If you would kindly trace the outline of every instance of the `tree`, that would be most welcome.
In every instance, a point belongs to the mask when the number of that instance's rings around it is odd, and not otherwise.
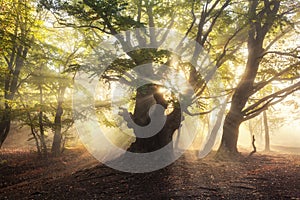
[[[257,1],[249,1],[246,7],[233,1],[223,0],[200,2],[193,1],[186,4],[148,1],[133,1],[133,6],[129,8],[128,3],[116,0],[109,3],[105,1],[97,2],[87,0],[80,2],[63,2],[41,1],[43,6],[56,13],[60,25],[88,30],[93,30],[92,34],[98,36],[101,40],[104,34],[114,35],[131,28],[163,26],[169,28],[175,27],[185,32],[187,36],[195,37],[197,42],[208,49],[219,71],[225,72],[223,79],[228,78],[229,61],[235,64],[243,60],[244,56],[241,51],[246,38],[248,53],[245,73],[235,89],[232,97],[231,108],[226,116],[223,128],[223,135],[219,152],[237,153],[238,130],[241,123],[256,116],[269,106],[279,102],[285,97],[299,88],[299,82],[279,90],[273,90],[265,96],[258,99],[255,95],[262,89],[281,79],[296,81],[297,77],[297,49],[289,51],[285,49],[281,51],[275,51],[274,44],[284,37],[295,33],[293,27],[299,5],[295,2],[273,0]],[[167,128],[156,136],[165,135],[161,138],[168,138],[165,142],[161,142],[161,146],[154,146],[159,144],[155,138],[147,139],[137,138],[130,149],[134,151],[152,151],[161,147],[171,140],[174,130],[179,129],[182,119],[175,99],[168,102],[158,91],[159,85],[149,85],[137,89],[134,111],[130,115],[127,110],[122,114],[128,114],[135,123],[141,126],[147,125],[150,120],[148,113],[150,107],[156,103],[160,104],[164,107],[173,106],[173,110],[166,125]],[[157,49],[149,49],[129,52],[126,59],[122,58],[116,60],[109,69],[105,71],[101,79],[109,82],[118,81],[124,72],[142,64],[160,62],[170,65],[172,55],[168,52],[164,52]],[[203,77],[192,67],[181,61],[180,64],[190,83],[194,87],[196,99],[205,93],[206,85]],[[184,25],[179,24],[168,12],[164,12],[159,8],[163,6],[170,8],[178,15],[180,20],[189,20],[191,24],[188,28]],[[272,65],[276,67],[275,71],[265,67],[273,55],[281,55]],[[192,62],[199,58],[201,48],[195,48],[194,52],[190,52],[193,56]],[[124,37],[117,37],[124,50],[128,47]],[[188,19],[185,14],[185,9],[190,9],[192,15]],[[137,42],[142,43],[146,41],[141,36]],[[220,38],[219,32],[224,32],[224,37]],[[289,66],[283,69],[278,64]],[[154,38],[149,42],[158,43]],[[179,8],[181,5],[183,9],[175,9],[171,7]],[[72,17],[65,18],[67,14]],[[186,114],[190,114],[185,108]],[[284,31],[279,33],[280,28]],[[159,16],[154,15],[159,12]],[[149,71],[149,75],[154,73]],[[244,35],[248,34],[247,39]]]
[[[51,149],[52,155],[56,156],[60,155],[64,147],[63,138],[63,133],[67,131],[73,124],[73,120],[71,114],[71,106],[69,102],[66,102],[66,97],[65,97],[67,89],[72,87],[73,79],[75,73],[70,71],[66,75],[66,71],[72,63],[74,64],[80,44],[74,44],[70,52],[65,51],[57,61],[57,67],[59,72],[57,73],[56,77],[53,77],[56,83],[52,87],[56,94],[56,98],[57,104],[55,114],[53,127],[54,131],[54,136]],[[64,118],[63,122],[63,113],[66,112]],[[66,131],[62,131],[64,126]]]
[[[20,0],[12,1],[1,1],[1,10],[0,19],[1,29],[0,33],[1,41],[0,45],[1,61],[1,70],[3,73],[1,79],[2,92],[4,93],[3,98],[3,105],[1,105],[0,134],[0,148],[9,133],[11,121],[12,103],[19,87],[22,82],[20,79],[21,74],[25,64],[25,61],[28,56],[29,50],[34,40],[33,32],[36,27],[37,19],[34,14],[32,5],[27,1]]]
[[[278,37],[269,42],[269,46],[265,47],[266,40],[272,29],[285,20],[285,13],[297,13],[299,6],[296,1],[291,3],[296,7],[285,9],[288,2],[284,1],[274,0],[271,1],[267,0],[263,1],[251,0],[248,4],[248,21],[249,25],[247,46],[248,50],[247,62],[243,76],[236,88],[233,95],[230,110],[226,116],[223,128],[223,134],[221,144],[218,153],[222,155],[224,153],[232,155],[238,154],[237,143],[239,131],[239,127],[241,123],[258,115],[268,107],[283,100],[286,96],[300,89],[300,82],[297,82],[285,88],[268,95],[258,100],[254,103],[250,105],[247,105],[249,98],[263,88],[275,80],[290,72],[296,72],[299,65],[299,61],[289,60],[294,62],[284,69],[282,69],[274,74],[269,79],[258,82],[255,81],[258,74],[259,68],[263,57],[269,53],[270,53],[269,48],[281,37]],[[282,52],[284,53],[276,53],[277,55],[286,54],[297,58],[297,53],[291,54]],[[290,77],[290,80],[297,80],[298,75]],[[282,9],[280,9],[280,4],[282,4]]]
[[[150,1],[134,1],[131,8],[124,1],[98,2],[88,1],[78,2],[63,2],[55,4],[50,1],[41,1],[42,5],[50,10],[55,10],[55,13],[66,13],[78,19],[73,21],[73,18],[63,18],[58,15],[60,25],[88,30],[94,30],[94,34],[102,37],[103,33],[114,35],[123,30],[148,26],[153,27],[160,26],[168,28],[174,27],[185,32],[185,36],[195,37],[198,43],[211,49],[211,52],[215,52],[216,48],[210,48],[222,44],[224,48],[220,48],[213,57],[219,68],[228,59],[233,55],[240,46],[238,42],[231,42],[239,36],[244,25],[232,27],[229,27],[232,21],[240,19],[240,16],[236,15],[231,19],[230,12],[226,10],[230,4],[229,0],[221,1],[221,0],[202,2],[201,3],[194,1],[186,3],[162,1],[158,2]],[[151,106],[157,103],[166,108],[170,106],[174,108],[172,112],[167,117],[167,122],[164,128],[156,136],[146,139],[138,137],[128,150],[146,152],[153,151],[162,147],[171,141],[175,130],[179,129],[182,120],[183,120],[180,106],[175,98],[169,102],[164,99],[163,94],[158,92],[160,86],[151,84],[137,89],[134,111],[129,115],[127,110],[122,114],[128,114],[135,123],[141,126],[147,125],[150,120],[148,113]],[[118,80],[124,71],[145,63],[149,63],[161,62],[170,65],[172,55],[168,52],[164,52],[157,49],[134,51],[127,54],[130,59],[118,59],[111,68],[104,73],[103,79],[112,82]],[[202,75],[186,63],[179,62],[184,71],[188,77],[189,81],[194,88],[197,99],[205,91],[206,85]],[[221,40],[214,40],[217,36],[217,32],[227,30],[233,35],[228,34]],[[192,62],[196,62],[201,52],[201,48],[196,48],[194,52],[190,52],[193,56]],[[117,37],[121,44],[126,44],[123,38]],[[186,12],[187,8],[191,11],[191,15],[187,17]],[[190,26],[186,28],[185,21],[190,21]],[[199,17],[199,21],[198,26],[196,26],[196,17]],[[141,36],[138,42],[141,43],[145,42]],[[150,42],[158,44],[159,42],[154,40]],[[218,26],[218,31],[213,28]],[[191,114],[184,108],[186,113]],[[174,14],[170,14],[172,10]],[[177,15],[175,20],[175,12]],[[165,36],[168,36],[166,31]],[[204,109],[199,107],[199,110]],[[146,103],[144,99],[148,100]]]
[[[265,151],[268,152],[270,151],[270,138],[269,127],[268,123],[267,112],[265,111],[263,111],[263,119],[264,123],[265,137]]]
[[[42,66],[42,71],[35,71],[32,76],[35,80],[32,79],[28,81],[29,84],[38,85],[39,89],[40,98],[45,98],[44,102],[39,102],[44,111],[44,118],[38,123],[53,132],[53,138],[51,147],[50,147],[52,155],[59,156],[63,150],[64,146],[64,141],[66,137],[66,133],[72,125],[73,121],[71,112],[72,108],[71,106],[70,95],[68,91],[72,86],[73,83],[74,71],[67,71],[68,67],[76,62],[77,54],[79,48],[85,48],[75,39],[67,41],[64,41],[66,35],[71,38],[79,35],[74,35],[74,31],[67,30],[61,31],[61,34],[56,34],[60,31],[53,32],[53,29],[49,27],[45,28],[41,32],[42,37],[39,42],[39,48],[37,48],[42,50],[37,52],[39,55],[35,65]],[[64,43],[64,47],[59,47],[54,45],[53,41]],[[48,94],[43,95],[41,91],[44,91]],[[43,135],[41,130],[40,132],[41,136]]]

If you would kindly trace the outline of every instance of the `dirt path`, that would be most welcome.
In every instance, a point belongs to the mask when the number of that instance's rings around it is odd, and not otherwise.
[[[0,193],[0,199],[300,199],[300,155],[265,155],[255,154],[252,158],[243,160],[236,162],[225,162],[217,161],[210,157],[203,160],[196,159],[191,153],[188,153],[173,164],[161,170],[155,172],[143,174],[133,174],[120,172],[99,164],[86,152],[82,150],[73,150],[68,152],[60,159],[50,159],[47,161],[38,161],[29,153],[8,155],[4,153],[0,154]]]

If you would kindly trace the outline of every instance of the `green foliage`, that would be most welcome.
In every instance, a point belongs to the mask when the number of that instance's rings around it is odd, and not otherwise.
[[[41,5],[49,9],[53,9],[56,12],[60,14],[59,11],[63,11],[74,17],[80,21],[80,25],[92,26],[96,26],[103,31],[112,33],[112,28],[114,28],[118,31],[127,30],[130,28],[140,27],[143,25],[136,21],[130,16],[125,12],[129,4],[125,1],[116,0],[92,1],[94,0],[73,1],[56,1],[40,0]],[[67,20],[63,14],[60,17],[61,22],[69,25],[74,22]]]

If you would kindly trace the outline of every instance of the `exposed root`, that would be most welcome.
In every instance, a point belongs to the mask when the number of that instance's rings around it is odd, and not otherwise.
[[[232,151],[226,150],[223,148],[219,148],[219,149],[216,154],[215,157],[216,160],[225,161],[240,161],[244,159],[244,156],[240,153],[237,151]]]

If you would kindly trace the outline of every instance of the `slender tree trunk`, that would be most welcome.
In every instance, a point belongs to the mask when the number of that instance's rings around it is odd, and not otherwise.
[[[55,156],[61,155],[60,154],[62,150],[62,135],[61,131],[62,127],[62,121],[63,107],[62,107],[64,96],[65,91],[65,87],[61,87],[59,91],[58,102],[54,123],[54,135],[51,152]]]
[[[263,113],[264,131],[265,129],[265,151],[268,152],[270,151],[270,142],[269,129],[267,117],[267,114],[265,110]]]
[[[203,149],[200,151],[198,157],[201,158],[205,157],[211,150],[213,147],[215,143],[216,139],[217,136],[223,120],[225,111],[226,110],[227,100],[229,100],[229,98],[228,98],[221,107],[221,108],[217,115],[217,119],[211,131],[210,137],[209,138]]]
[[[34,129],[34,127],[32,123],[33,122],[29,122],[31,123],[30,126],[31,130],[31,134],[33,135],[35,142],[37,150],[38,155],[40,156],[41,154],[41,150],[38,138],[36,133]]]
[[[259,131],[258,133],[259,135],[259,140],[262,141],[263,141],[263,118],[260,114],[259,119],[259,124],[258,122],[259,127]]]
[[[54,122],[54,136],[53,140],[52,147],[51,151],[54,156],[58,156],[61,152],[61,146],[62,148],[61,142],[62,142],[61,125],[61,117],[63,113],[63,109],[61,105],[59,104],[57,107],[56,114]]]
[[[253,142],[253,137],[258,135],[259,134],[255,134],[254,127],[252,120],[249,120],[248,123],[250,138]],[[250,148],[253,147],[253,143],[251,143],[250,146]]]
[[[40,97],[40,103],[39,120],[40,136],[42,150],[43,156],[46,156],[47,158],[47,147],[45,139],[44,131],[43,120],[43,107],[42,109],[43,103],[43,92],[41,84],[39,85]]]
[[[29,111],[26,109],[28,109],[23,100],[22,95],[21,96],[18,92],[20,100],[23,106],[26,111],[26,114],[29,121],[29,125],[31,130],[31,133],[35,141],[38,154],[39,155],[41,155],[41,150],[38,137],[37,136],[34,124]]]

